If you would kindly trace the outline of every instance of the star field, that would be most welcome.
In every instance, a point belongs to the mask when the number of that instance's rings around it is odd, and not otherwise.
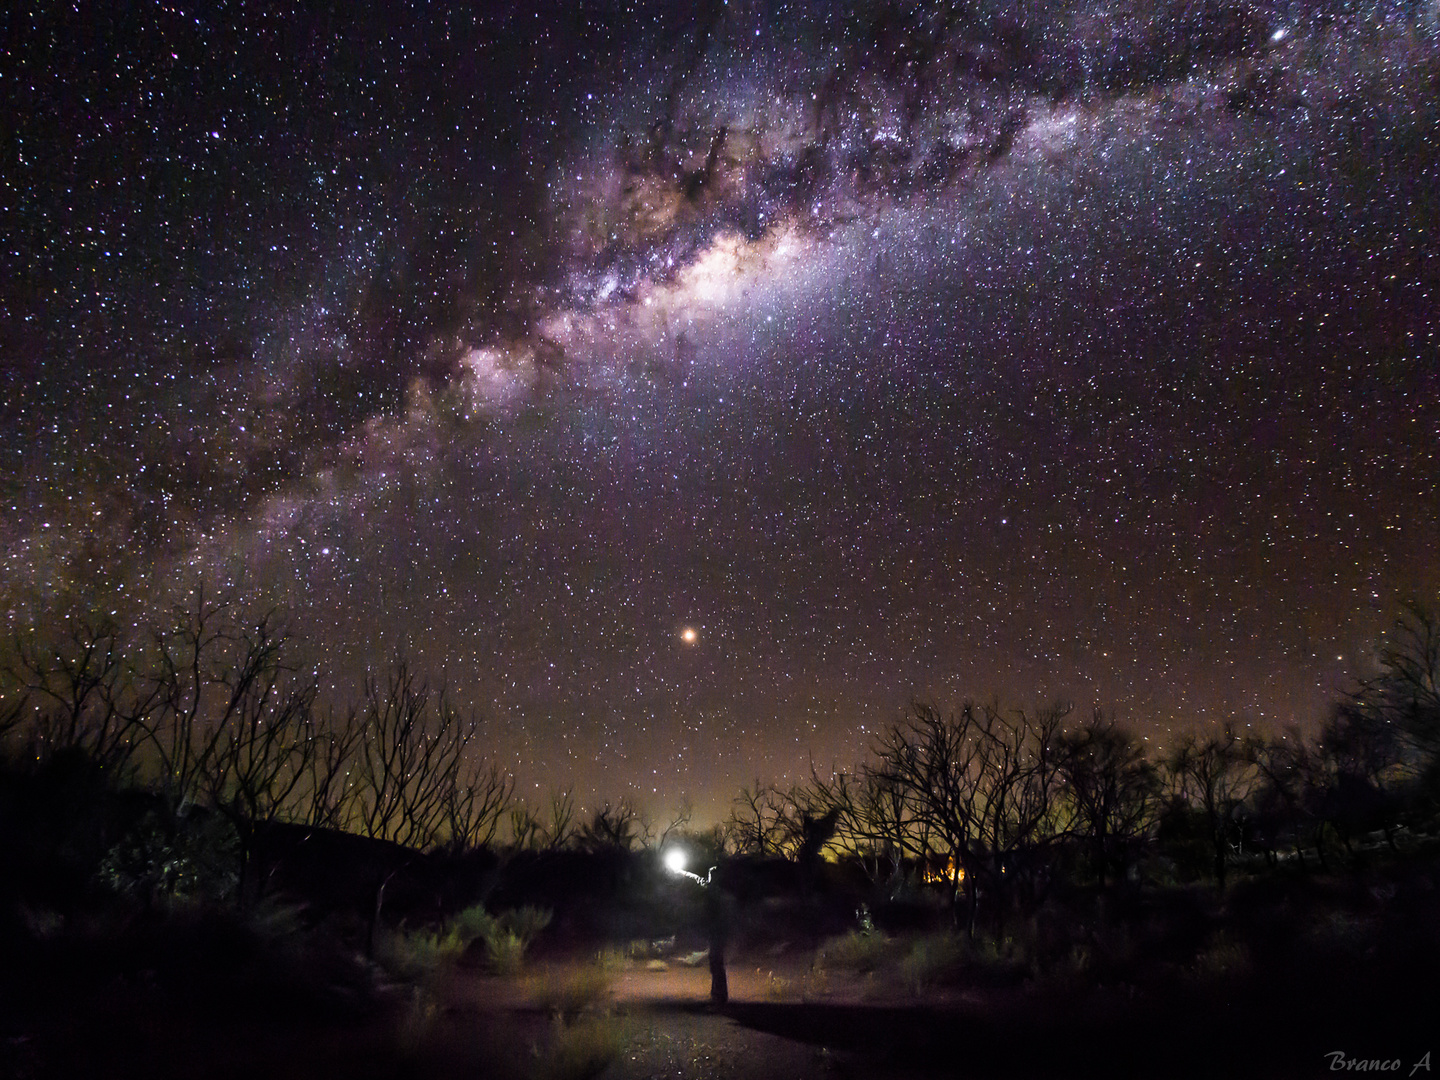
[[[497,18],[428,8],[152,7],[125,19],[59,7],[11,15],[3,64],[21,105],[3,170],[5,544],[0,580],[9,629],[24,631],[77,606],[143,618],[201,578],[285,607],[337,702],[399,652],[487,718],[490,750],[531,789],[574,784],[582,802],[633,795],[659,809],[687,793],[713,818],[742,783],[850,763],[911,698],[1104,705],[1154,740],[1203,723],[1312,724],[1359,673],[1400,602],[1440,591],[1440,369],[1434,315],[1440,278],[1440,42],[1432,10],[1408,4],[1161,5],[1145,16],[1107,4],[806,7],[733,2],[686,13],[664,5],[533,6]]]

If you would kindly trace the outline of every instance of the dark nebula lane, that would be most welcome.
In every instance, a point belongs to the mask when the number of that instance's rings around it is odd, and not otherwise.
[[[15,150],[3,161],[5,552],[0,574],[8,630],[27,632],[74,610],[112,611],[135,623],[200,579],[289,610],[337,701],[397,652],[490,718],[494,753],[531,787],[574,784],[583,801],[634,795],[659,809],[690,793],[704,816],[717,816],[740,783],[850,762],[911,697],[1104,705],[1154,739],[1201,724],[1309,725],[1365,666],[1400,601],[1440,593],[1440,371],[1434,316],[1440,296],[1440,41],[1434,4],[1009,5],[717,5],[684,16],[664,5],[529,6],[497,19],[447,11],[395,21],[361,4],[338,15],[224,4],[89,25],[41,8],[14,16],[5,66],[27,86]]]

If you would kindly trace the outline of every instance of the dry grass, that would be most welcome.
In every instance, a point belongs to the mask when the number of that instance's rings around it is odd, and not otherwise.
[[[859,931],[853,931],[827,942],[817,953],[817,964],[821,969],[829,968],[842,971],[861,973],[873,972],[883,965],[890,950],[890,939],[879,933],[863,933]]]
[[[959,939],[954,934],[940,933],[921,936],[910,941],[908,949],[897,965],[896,974],[900,982],[909,993],[919,996],[952,979],[963,961],[964,949]]]
[[[604,953],[591,962],[581,966],[560,977],[552,973],[540,978],[535,985],[533,996],[538,1007],[557,1016],[563,1022],[573,1021],[583,1013],[600,1011],[608,1007],[617,969],[613,961]]]
[[[624,1052],[632,1040],[632,1034],[624,1018],[607,1015],[586,1018],[570,1024],[557,1018],[549,1044],[539,1058],[536,1073],[537,1080],[586,1080],[599,1074]]]
[[[626,962],[624,955],[616,950],[604,950],[587,963],[561,977],[551,976],[541,979],[535,991],[535,1003],[553,1014],[553,1026],[548,1046],[540,1053],[536,1076],[543,1080],[585,1080],[598,1074],[625,1051],[633,1036],[628,1020],[612,1012],[612,988],[616,977]]]
[[[425,980],[450,967],[457,961],[469,943],[465,937],[452,929],[441,932],[425,930],[410,931],[399,929],[380,934],[376,943],[376,960],[393,975],[406,980]]]

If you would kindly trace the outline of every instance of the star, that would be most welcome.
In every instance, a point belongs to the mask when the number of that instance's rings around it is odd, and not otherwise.
[[[1429,29],[1412,14],[1370,28],[1324,72],[1303,61],[1341,30],[1262,14],[1175,22],[1185,5],[1149,5],[1120,49],[1104,11],[1135,5],[1047,5],[1000,35],[908,5],[764,3],[666,23],[694,46],[658,52],[645,15],[574,19],[522,1],[523,20],[471,18],[472,5],[433,5],[446,19],[319,18],[303,4],[276,8],[285,40],[345,40],[345,65],[300,69],[248,20],[174,21],[161,54],[140,23],[99,44],[36,4],[27,47],[0,52],[0,78],[23,89],[12,154],[0,156],[0,458],[8,481],[0,530],[0,635],[58,626],[61,612],[105,609],[143,638],[201,581],[263,610],[278,606],[337,712],[398,653],[494,725],[493,751],[533,780],[597,800],[683,785],[714,820],[757,768],[802,772],[812,758],[846,767],[865,751],[859,733],[900,716],[915,698],[1103,706],[1151,738],[1235,718],[1315,725],[1401,598],[1440,596],[1433,312],[1440,297],[1440,212],[1426,199],[1438,163]],[[487,79],[429,81],[411,56],[442,72],[485,60]],[[309,108],[316,75],[335,79],[324,110]]]

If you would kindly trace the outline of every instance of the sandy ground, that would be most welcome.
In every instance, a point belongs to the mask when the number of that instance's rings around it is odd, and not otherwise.
[[[1295,1003],[1224,989],[1202,993],[1177,989],[1138,998],[1124,988],[962,987],[918,996],[871,976],[813,974],[808,957],[739,956],[730,966],[731,999],[723,1008],[710,1005],[708,968],[626,962],[599,979],[594,960],[537,960],[515,978],[497,978],[461,964],[424,990],[394,983],[379,1014],[328,1019],[284,1011],[266,1020],[188,1009],[142,990],[103,995],[104,1009],[79,1003],[26,1044],[0,1048],[0,1074],[36,1080],[89,1076],[143,1080],[301,1080],[332,1076],[369,1080],[579,1080],[584,1071],[553,1069],[557,1035],[590,1029],[618,1036],[620,1051],[598,1075],[603,1080],[935,1080],[944,1077],[1167,1077],[1296,1077],[1331,1075],[1327,1051],[1416,1061],[1432,1046],[1433,998],[1398,988],[1379,994],[1304,995]],[[567,989],[589,977],[582,1010],[564,1027],[554,1014]]]
[[[709,1005],[709,969],[669,964],[661,971],[633,961],[617,970],[597,1011],[623,1027],[626,1048],[601,1074],[602,1080],[937,1080],[944,1077],[1225,1077],[1305,1078],[1331,1074],[1325,1052],[1339,1048],[1382,1051],[1414,1061],[1431,1045],[1421,1003],[1413,998],[1396,1014],[1387,1006],[1367,1009],[1341,996],[1339,1010],[1216,991],[1136,996],[1131,988],[961,987],[917,995],[869,976],[812,973],[808,958],[740,957],[729,966],[730,1001],[722,1008]],[[447,990],[447,1022],[507,1032],[510,1060],[519,1062],[519,1075],[544,1076],[544,1049],[554,1029],[545,996],[581,969],[580,964],[540,963],[518,979],[504,980],[460,970]]]
[[[819,980],[810,974],[808,963],[742,959],[728,966],[730,1002],[722,1009],[710,1004],[710,976],[707,966],[689,967],[672,961],[662,968],[631,961],[615,972],[604,1000],[597,1008],[612,1015],[627,1033],[628,1049],[599,1076],[604,1080],[767,1080],[784,1077],[799,1080],[877,1075],[875,1064],[850,1051],[762,1030],[744,1022],[747,1009],[807,1001],[860,1002],[868,991],[861,980]],[[549,963],[537,965],[516,980],[459,972],[445,991],[448,1015],[482,1024],[510,1024],[516,1031],[529,1030],[535,1041],[530,1053],[542,1050],[547,1035],[544,1002],[547,990],[575,976],[579,964]]]
[[[913,1032],[942,1033],[963,1013],[972,1025],[996,1004],[991,996],[952,990],[927,994],[922,1002],[900,989],[866,976],[813,973],[809,957],[739,957],[728,966],[730,1000],[723,1008],[711,1005],[708,966],[689,967],[671,960],[664,967],[631,960],[614,973],[603,1001],[590,1011],[610,1015],[626,1032],[627,1050],[599,1075],[604,1080],[833,1080],[841,1077],[912,1080],[965,1074],[949,1065],[949,1053],[925,1051],[922,1062],[891,1052]],[[547,994],[582,969],[577,963],[538,963],[514,980],[458,971],[444,993],[448,1021],[509,1029],[512,1055],[518,1040],[530,1039],[529,1058],[539,1061],[555,1021],[546,1006]]]

